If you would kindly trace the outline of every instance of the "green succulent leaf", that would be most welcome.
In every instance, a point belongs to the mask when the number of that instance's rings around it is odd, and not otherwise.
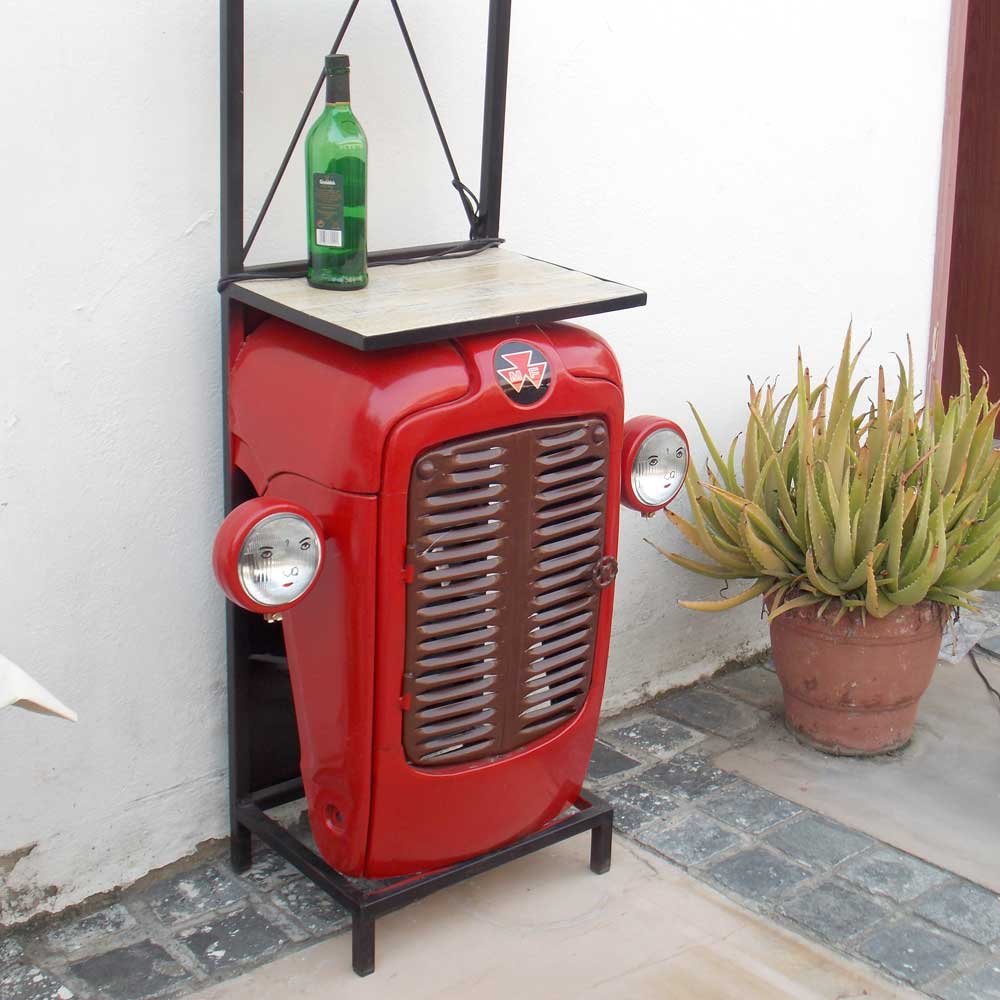
[[[925,599],[927,593],[941,575],[946,564],[947,547],[945,537],[943,511],[939,504],[932,516],[932,536],[928,543],[924,556],[915,570],[900,580],[899,590],[889,590],[889,596],[893,602],[900,605],[914,605]]]
[[[964,609],[974,613],[979,613],[978,603],[969,594],[949,588],[934,586],[927,592],[927,599],[939,603]]]
[[[934,488],[940,493],[945,493],[945,484],[954,449],[954,442],[955,426],[958,416],[957,409],[953,407],[948,410],[947,415],[937,434],[937,449],[932,459],[932,472]]]
[[[875,576],[873,554],[869,553],[865,561],[867,584],[864,605],[866,610],[876,618],[884,618],[895,609],[896,604],[885,595],[880,593]]]
[[[811,538],[818,566],[823,574],[831,578],[837,575],[833,556],[834,540],[834,528],[820,501],[816,487],[813,465],[808,465],[806,473],[806,500],[808,511],[808,526],[807,537]]]
[[[901,565],[903,530],[907,492],[906,487],[900,487],[895,495],[888,519],[885,524],[883,537],[888,546],[888,573],[891,578],[898,581]]]
[[[957,430],[953,445],[951,459],[944,485],[944,490],[947,494],[960,485],[965,473],[973,436],[978,425],[983,407],[989,403],[986,397],[986,386],[983,386],[971,404],[968,411]]]
[[[953,565],[941,574],[938,582],[943,586],[967,590],[977,589],[992,578],[1000,551],[1000,536],[997,536],[993,542],[976,558],[965,564],[959,562]]]
[[[839,495],[834,524],[835,530],[833,559],[838,579],[846,579],[851,573],[854,563],[855,539],[852,529],[850,506],[849,473],[845,468],[841,478],[842,484]]]
[[[936,382],[922,396],[915,380],[912,348],[908,340],[906,360],[896,355],[896,391],[890,398],[884,368],[879,368],[875,399],[856,411],[864,382],[853,375],[864,346],[854,351],[849,328],[834,375],[814,383],[799,352],[795,386],[779,399],[776,379],[750,386],[748,423],[722,458],[697,410],[692,408],[711,462],[704,483],[692,469],[687,482],[690,519],[668,510],[667,518],[706,559],[660,550],[673,564],[715,579],[746,577],[757,582],[739,594],[716,601],[681,602],[698,610],[723,610],[765,594],[771,619],[793,608],[816,605],[821,616],[830,608],[835,621],[848,609],[859,608],[862,616],[883,617],[898,608],[929,600],[950,607],[974,609],[976,588],[1000,589],[1000,453],[993,450],[1000,401],[990,404],[988,379],[973,394],[967,359],[960,353],[959,393],[945,401]]]
[[[820,573],[816,566],[813,550],[809,549],[806,554],[805,563],[806,573],[810,582],[819,592],[835,597],[840,597],[844,596],[845,591],[833,581],[828,579]]]
[[[748,515],[745,511],[740,524],[746,551],[750,558],[751,562],[758,566],[762,574],[768,575],[780,579],[791,574],[790,568],[773,547],[758,534],[752,524]]]
[[[673,563],[691,571],[708,577],[720,579],[733,579],[740,578],[738,574],[725,567],[707,563],[692,559],[681,554],[668,551],[657,545],[648,539],[645,540],[658,552]],[[750,578],[756,578],[756,573],[752,573]]]
[[[771,622],[781,615],[796,608],[820,603],[824,600],[819,595],[802,594],[784,601],[779,604],[776,601],[767,619]]]
[[[680,530],[689,543],[700,550],[716,563],[732,570],[738,575],[751,577],[758,575],[754,567],[740,548],[723,540],[720,536],[713,534],[706,525],[699,506],[693,497],[690,482],[686,485],[695,522],[689,521],[670,509],[664,511],[669,521]]]
[[[862,560],[865,554],[873,548],[877,540],[881,520],[883,495],[886,481],[886,469],[890,440],[887,434],[882,444],[882,448],[867,495],[861,508],[859,521],[856,534],[855,553],[855,560]]]
[[[860,590],[866,585],[867,575],[867,554],[865,559],[858,563],[852,572],[842,584],[842,589],[845,594]],[[872,552],[874,566],[877,572],[883,562],[887,546],[885,542],[880,542]]]
[[[920,487],[920,506],[914,530],[907,543],[902,562],[900,574],[907,575],[917,567],[927,548],[927,537],[930,521],[931,502],[934,497],[935,493],[926,476]]]
[[[680,606],[697,611],[718,611],[727,610],[749,601],[758,596],[763,595],[774,582],[768,578],[762,578],[742,592],[732,597],[713,601],[696,601],[682,600],[678,602]]]
[[[705,443],[720,475],[728,488],[735,490],[739,487],[726,464],[725,465],[699,413],[693,404],[689,404]]]

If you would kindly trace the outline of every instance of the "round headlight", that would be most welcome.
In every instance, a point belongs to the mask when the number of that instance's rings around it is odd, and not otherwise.
[[[321,524],[311,513],[297,504],[267,497],[248,500],[229,513],[218,531],[213,548],[213,567],[219,584],[231,600],[248,610],[266,614],[283,612],[305,596],[317,579],[322,565],[324,545]]]
[[[689,463],[688,442],[682,429],[671,421],[656,417],[645,416],[632,419],[626,424],[624,438],[623,503],[646,514],[650,514],[668,505],[680,491],[685,481]]]
[[[320,555],[319,539],[311,523],[293,513],[277,513],[264,518],[248,534],[241,547],[238,560],[239,582],[249,598],[257,604],[271,606],[284,606],[298,599],[310,585],[319,567]]]
[[[632,467],[631,479],[634,492],[641,501],[652,507],[664,506],[672,500],[683,484],[688,462],[686,441],[675,430],[666,428],[652,432],[641,444]]]

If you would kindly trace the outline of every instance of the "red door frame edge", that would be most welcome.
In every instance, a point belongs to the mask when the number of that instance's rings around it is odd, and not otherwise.
[[[942,377],[952,256],[956,188],[969,0],[952,0],[947,60],[937,220],[926,380],[928,386]]]

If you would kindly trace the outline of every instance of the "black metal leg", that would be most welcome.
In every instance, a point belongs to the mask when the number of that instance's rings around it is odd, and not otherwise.
[[[608,813],[599,824],[594,826],[592,830],[590,868],[596,874],[603,874],[609,871],[611,863],[612,839],[612,815]]]
[[[249,870],[252,865],[252,834],[234,819],[231,824],[230,847],[230,861],[234,873],[239,874]]]
[[[240,823],[237,810],[239,801],[250,793],[249,718],[247,680],[245,622],[238,618],[232,605],[227,606],[227,621],[229,721],[229,779],[230,829],[230,856],[233,870],[238,874],[250,869],[252,861],[251,831]]]
[[[361,977],[373,974],[375,966],[375,919],[363,909],[354,914],[352,921],[352,962],[354,972]]]

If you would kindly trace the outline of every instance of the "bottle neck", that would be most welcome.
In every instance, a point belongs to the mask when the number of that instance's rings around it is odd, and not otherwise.
[[[326,81],[326,104],[345,104],[350,102],[350,84],[348,72],[341,71],[328,74]]]

